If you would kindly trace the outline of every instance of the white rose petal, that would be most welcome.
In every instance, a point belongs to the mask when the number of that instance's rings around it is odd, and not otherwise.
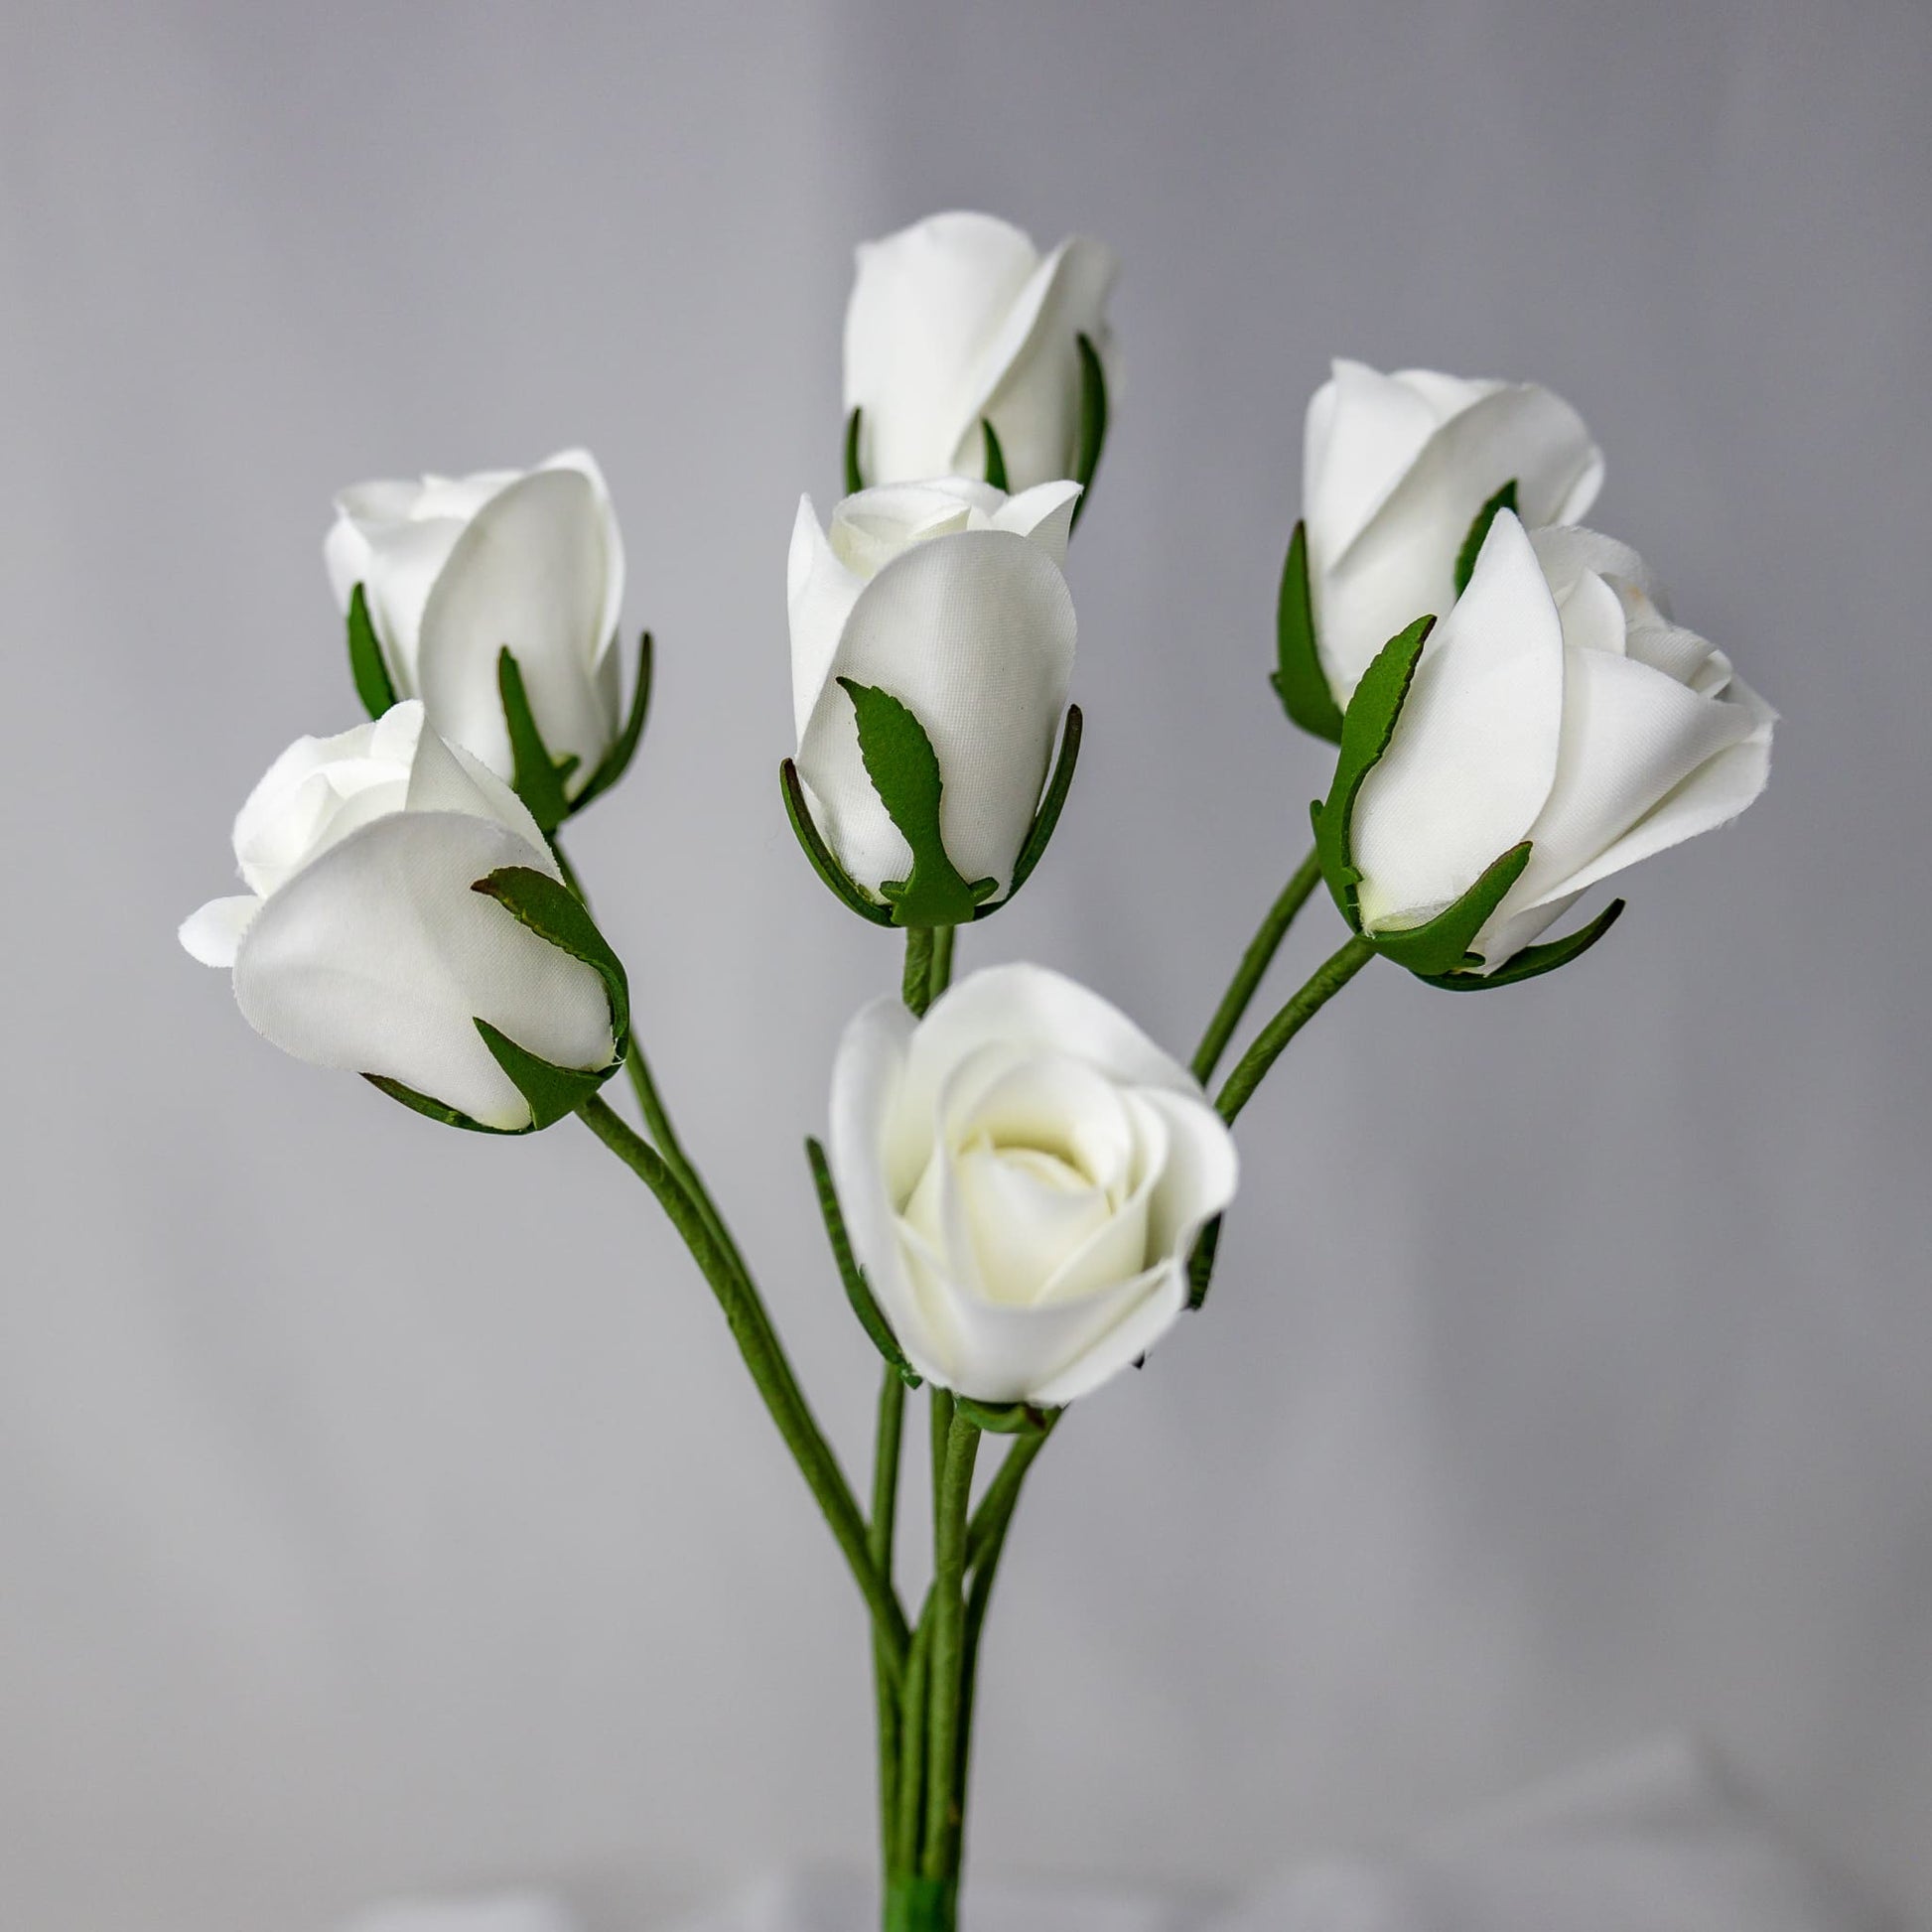
[[[833,1072],[830,1156],[854,1247],[888,1320],[913,1367],[936,1383],[986,1402],[1063,1403],[1089,1391],[1145,1352],[1186,1307],[1186,1261],[1198,1231],[1232,1199],[1237,1172],[1232,1139],[1195,1080],[1110,1005],[1062,976],[1025,965],[987,969],[959,983],[918,1024],[894,1000],[867,1007],[847,1029]]]
[[[1016,487],[1070,477],[1077,457],[1081,378],[1076,339],[1085,333],[1106,363],[1112,345],[1103,312],[1118,268],[1110,249],[1082,237],[1065,240],[1043,258],[1025,232],[989,214],[953,211],[932,216],[882,240],[861,245],[845,331],[845,401],[862,412],[861,468],[868,483],[881,484],[953,474],[983,475],[982,419],[990,420],[1001,442],[1009,483]]]

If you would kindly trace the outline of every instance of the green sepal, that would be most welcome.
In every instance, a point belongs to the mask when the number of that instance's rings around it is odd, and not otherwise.
[[[1518,509],[1518,482],[1513,477],[1485,501],[1472,520],[1456,558],[1453,577],[1455,593],[1458,598],[1467,587],[1479,555],[1496,514],[1505,509],[1515,513]]]
[[[640,634],[638,662],[632,696],[623,727],[568,809],[573,815],[622,778],[638,748],[646,720],[652,686],[654,655],[653,637],[647,629]]]
[[[368,610],[364,587],[358,583],[351,591],[346,620],[347,648],[354,690],[371,719],[379,719],[398,701]]]
[[[877,1304],[863,1270],[852,1250],[834,1182],[822,1145],[814,1138],[807,1138],[805,1145],[823,1221],[843,1287],[854,1312],[873,1345],[908,1388],[918,1388],[922,1379],[904,1355]]]
[[[1619,917],[1626,903],[1620,898],[1613,901],[1584,927],[1560,939],[1523,948],[1493,974],[1487,975],[1468,971],[1418,975],[1432,985],[1455,991],[1483,990],[1520,983],[1565,966],[1594,945]]]
[[[1187,1306],[1190,1311],[1197,1310],[1204,1304],[1210,1286],[1224,1218],[1218,1213],[1202,1229],[1191,1251],[1187,1265],[1189,1290]]]
[[[1031,829],[1014,866],[1010,887],[1000,904],[1009,901],[1028,880],[1044,853],[1057,824],[1074,775],[1083,732],[1082,713],[1077,705],[1069,705],[1065,718],[1054,768]],[[980,908],[980,916],[997,908],[988,906]]]
[[[605,982],[616,1050],[614,1065],[621,1061],[627,1044],[629,1018],[627,976],[621,962],[599,930],[582,900],[568,887],[533,867],[499,867],[472,885],[472,891],[493,898],[536,935],[593,968]],[[601,1082],[605,1072],[593,1077]]]
[[[486,1021],[477,1017],[472,1021],[493,1058],[530,1105],[532,1118],[528,1131],[539,1131],[574,1112],[621,1065],[621,1054],[603,1069],[588,1070],[560,1067],[527,1051]]]
[[[954,1413],[968,1419],[984,1432],[1006,1436],[1042,1434],[1056,1420],[1060,1410],[1021,1402],[999,1405],[983,1404],[965,1396],[954,1395]]]
[[[1343,716],[1336,768],[1327,801],[1311,806],[1316,852],[1322,875],[1351,930],[1361,932],[1356,889],[1362,876],[1352,863],[1350,837],[1353,805],[1363,781],[1387,750],[1435,618],[1427,615],[1385,643],[1362,677]]]
[[[1298,520],[1290,540],[1278,595],[1277,618],[1278,665],[1270,680],[1290,720],[1301,728],[1331,743],[1339,743],[1344,719],[1320,666],[1313,625],[1307,549],[1306,523]]]
[[[862,760],[877,795],[913,855],[911,868],[904,880],[882,883],[881,893],[892,907],[892,922],[901,926],[948,926],[971,922],[999,884],[995,878],[969,882],[953,866],[942,841],[940,814],[942,782],[939,760],[923,726],[908,707],[885,690],[842,677],[837,680],[854,703]]]
[[[553,761],[544,743],[530,707],[520,669],[508,645],[499,650],[498,667],[499,692],[513,759],[512,786],[546,837],[552,836],[571,811],[564,783],[581,762],[575,755]]]
[[[1008,480],[1003,451],[998,437],[989,419],[981,418],[981,426],[983,435],[985,478],[987,483],[1003,492],[1008,489]]]
[[[871,897],[850,878],[826,845],[811,818],[802,783],[793,760],[787,758],[780,765],[781,790],[792,831],[820,879],[848,908],[875,924],[890,925],[894,921],[891,907]]]
[[[1463,895],[1428,922],[1411,928],[1368,935],[1372,944],[1385,956],[1423,977],[1435,977],[1481,965],[1481,957],[1469,951],[1472,942],[1531,860],[1532,844],[1525,840],[1493,862]]]
[[[436,1122],[468,1131],[502,1137],[513,1137],[533,1130],[529,1127],[505,1129],[487,1126],[387,1076],[365,1073],[361,1076],[381,1092],[419,1114]]]
[[[1094,344],[1084,332],[1075,339],[1080,368],[1079,428],[1074,479],[1081,486],[1081,494],[1073,506],[1068,529],[1076,527],[1083,513],[1105,442],[1109,415],[1108,393],[1104,367]]]
[[[847,422],[844,449],[845,493],[849,495],[857,493],[865,486],[860,465],[860,447],[862,412],[856,406],[850,413]]]

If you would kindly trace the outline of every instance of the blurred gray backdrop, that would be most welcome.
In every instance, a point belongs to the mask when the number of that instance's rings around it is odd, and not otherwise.
[[[1932,1290],[1927,1287],[1928,320],[1932,20],[1914,0],[1604,8],[1540,0],[1175,7],[792,0],[739,8],[11,3],[0,26],[0,606],[7,625],[6,1262],[0,1332],[0,1917],[39,1932],[316,1932],[384,1889],[552,1878],[608,1929],[643,1924],[749,1867],[869,1854],[868,1655],[852,1590],[692,1272],[639,1189],[572,1123],[523,1144],[456,1136],[259,1043],[172,932],[227,876],[231,810],[287,739],[356,715],[318,554],[332,488],[365,475],[525,463],[581,438],[609,469],[632,557],[627,620],[659,633],[660,693],[639,765],[576,838],[688,1140],[714,1171],[847,1459],[867,1452],[875,1366],[822,1258],[797,1141],[819,1122],[834,1032],[897,959],[817,888],[782,823],[773,777],[789,729],[782,558],[798,491],[837,492],[839,326],[854,242],[949,205],[1114,242],[1127,382],[1073,569],[1089,746],[1060,839],[1024,899],[964,946],[969,962],[1033,955],[1086,978],[1185,1051],[1255,919],[1301,852],[1323,759],[1285,726],[1266,687],[1274,578],[1298,496],[1301,406],[1331,353],[1546,379],[1585,410],[1611,461],[1595,522],[1633,541],[1786,718],[1772,790],[1743,824],[1646,867],[1615,938],[1577,970],[1493,1001],[1450,1000],[1378,968],[1312,1029],[1243,1125],[1248,1188],[1207,1313],[1071,1420],[1033,1478],[989,1643],[974,1848],[984,1866],[1232,1887],[1309,1848],[1373,1845],[1667,1727],[1697,1730],[1790,1829],[1909,1919],[1932,1916]],[[1317,905],[1278,977],[1282,995],[1336,934]]]

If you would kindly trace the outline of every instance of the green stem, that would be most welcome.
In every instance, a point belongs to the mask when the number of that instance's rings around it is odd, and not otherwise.
[[[930,986],[934,946],[934,928],[914,926],[906,928],[902,986],[903,1003],[915,1018],[922,1018],[930,999]]]
[[[1204,1085],[1212,1073],[1268,970],[1295,917],[1320,879],[1319,863],[1312,848],[1279,896],[1250,942],[1193,1057],[1192,1071]]]
[[[813,1493],[871,1609],[875,1633],[895,1677],[902,1671],[908,1642],[904,1616],[889,1579],[882,1574],[870,1555],[868,1529],[831,1449],[811,1414],[750,1277],[732,1261],[665,1158],[595,1094],[577,1110],[588,1126],[653,1192],[716,1296],[759,1394]]]
[[[964,1585],[969,1503],[981,1431],[969,1416],[955,1412],[951,1419],[934,1523],[935,1550],[926,1765],[925,1834],[920,1869],[925,1878],[936,1879],[954,1875],[961,1814],[957,1791],[965,1613]]]
[[[879,1402],[871,1520],[868,1548],[873,1567],[890,1588],[894,1574],[894,1547],[905,1385],[897,1370],[889,1363],[884,1369]],[[879,1638],[874,1636],[874,1670],[877,1707],[882,1855],[889,1864],[892,1859],[895,1810],[901,1762],[899,1702],[890,1658]]]
[[[944,926],[935,929],[928,982],[927,1005],[931,1004],[947,991],[951,981],[956,927]]]
[[[1304,1026],[1373,957],[1375,949],[1361,936],[1352,936],[1323,963],[1263,1028],[1224,1084],[1215,1103],[1224,1120],[1232,1124],[1282,1052]]]
[[[930,1678],[929,1657],[934,1619],[929,1601],[913,1633],[902,1677],[901,1772],[897,1799],[894,1848],[889,1859],[889,1871],[912,1876],[919,1868],[926,1721]]]

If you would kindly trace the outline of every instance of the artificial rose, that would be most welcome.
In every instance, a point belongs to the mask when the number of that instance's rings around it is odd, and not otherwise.
[[[274,762],[236,816],[232,843],[247,894],[207,902],[181,925],[181,943],[202,963],[230,969],[243,1017],[274,1044],[311,1063],[388,1077],[486,1126],[513,1132],[531,1124],[531,1106],[489,1052],[474,1022],[482,1018],[530,1053],[561,1067],[601,1071],[616,1055],[606,983],[593,968],[544,940],[472,885],[499,868],[523,867],[562,877],[534,821],[510,788],[476,759],[426,727],[422,703],[408,700],[375,721],[329,739],[301,738]]]
[[[885,1317],[913,1368],[935,1383],[985,1403],[1061,1404],[1091,1391],[1147,1351],[1187,1306],[1187,1260],[1198,1231],[1233,1198],[1237,1168],[1232,1137],[1195,1080],[1108,1003],[1071,980],[1034,965],[987,968],[958,983],[919,1022],[891,998],[864,1009],[845,1031],[833,1073],[829,1157],[855,1251]]]
[[[867,489],[840,502],[823,532],[808,496],[800,504],[789,551],[788,590],[797,764],[818,829],[851,877],[870,893],[908,874],[910,851],[878,797],[861,759],[854,706],[838,678],[884,689],[914,712],[934,747],[942,776],[941,827],[946,852],[965,879],[995,878],[1004,893],[1040,798],[1068,691],[1075,645],[1075,615],[1062,569],[1077,484],[1060,481],[1008,496],[982,482],[949,480]]]
[[[1024,230],[986,213],[949,211],[860,247],[845,329],[845,404],[861,411],[860,467],[867,483],[892,483],[953,474],[984,476],[983,419],[991,422],[1000,441],[1009,485],[1016,488],[1074,476],[1080,431],[1081,370],[1076,339],[1086,334],[1106,366],[1111,341],[1103,311],[1118,268],[1111,250],[1095,240],[1069,237],[1043,258]]]
[[[1508,483],[1516,483],[1516,509],[1529,527],[1574,522],[1587,512],[1602,483],[1603,460],[1583,421],[1565,400],[1537,384],[1462,379],[1423,369],[1383,374],[1358,362],[1336,359],[1331,377],[1311,398],[1306,420],[1304,493],[1311,597],[1319,664],[1337,705],[1343,707],[1369,663],[1390,638],[1423,615],[1446,613],[1455,594],[1453,570],[1477,512]]]
[[[514,768],[498,684],[498,652],[507,645],[516,658],[534,719],[552,758],[580,759],[568,789],[582,789],[619,733],[621,708],[620,657],[613,647],[625,580],[621,535],[602,473],[587,450],[560,453],[530,472],[492,471],[465,477],[364,483],[342,491],[324,552],[331,584],[344,611],[359,583],[396,696],[423,699],[433,728],[508,779]]]
[[[1506,510],[1495,516],[1465,592],[1429,636],[1386,753],[1364,778],[1354,803],[1349,835],[1363,928],[1370,936],[1420,925],[1457,899],[1492,863],[1526,839],[1534,846],[1528,865],[1473,941],[1486,973],[1495,971],[1562,913],[1582,891],[1643,858],[1737,817],[1765,787],[1776,713],[1734,675],[1727,658],[1700,636],[1671,622],[1640,559],[1625,546],[1578,527],[1528,531]]]

